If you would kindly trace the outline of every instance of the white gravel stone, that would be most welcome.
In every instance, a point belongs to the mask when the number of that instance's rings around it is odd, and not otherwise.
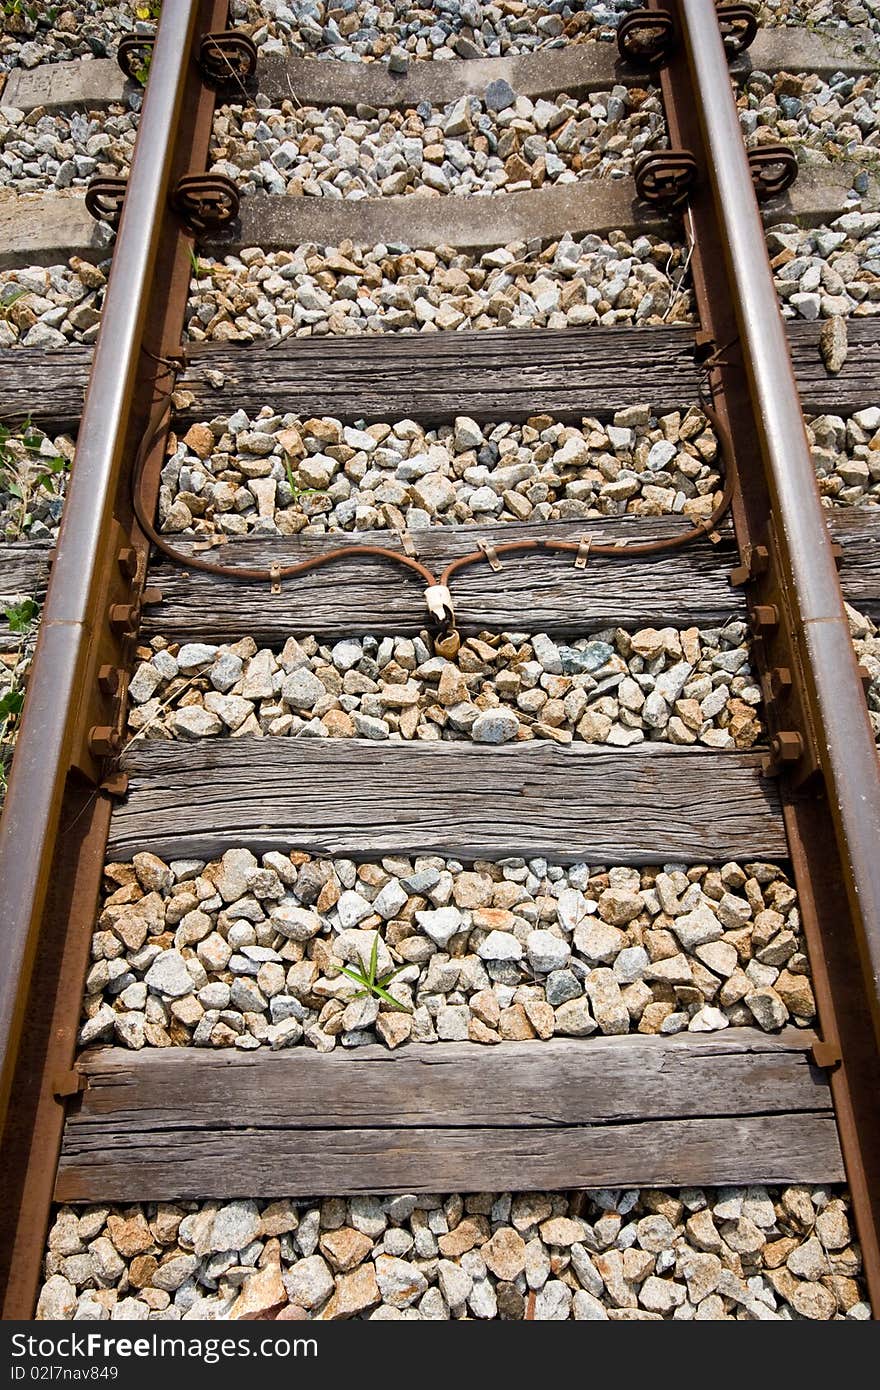
[[[543,973],[565,968],[571,956],[571,951],[568,944],[563,938],[545,930],[536,930],[529,933],[526,944],[529,962],[534,970]]]
[[[475,742],[494,744],[507,742],[516,737],[520,727],[518,717],[510,710],[487,710],[475,719],[471,728],[471,735]]]
[[[180,952],[173,950],[167,950],[158,954],[143,978],[151,990],[170,998],[180,998],[192,991],[193,979],[188,970],[186,961]]]
[[[516,936],[508,932],[494,930],[489,934],[477,949],[477,953],[483,960],[508,961],[519,961],[523,954],[523,948]]]

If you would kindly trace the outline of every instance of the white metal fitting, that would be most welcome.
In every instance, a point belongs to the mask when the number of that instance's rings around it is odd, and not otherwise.
[[[442,626],[452,621],[454,616],[450,590],[447,586],[441,584],[428,586],[425,591],[425,602],[430,613],[437,623]]]

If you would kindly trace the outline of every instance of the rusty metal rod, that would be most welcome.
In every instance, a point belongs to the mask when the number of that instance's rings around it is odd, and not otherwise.
[[[165,0],[156,42],[119,233],[60,535],[28,688],[0,836],[0,880],[3,904],[2,955],[0,962],[0,1122],[5,1114],[26,1002],[52,870],[61,807],[82,704],[89,698],[83,682],[90,645],[107,615],[98,610],[112,564],[112,523],[147,302],[153,277],[175,146],[174,136],[182,100],[197,9],[196,0]]]
[[[781,548],[796,602],[798,628],[814,705],[820,720],[820,758],[847,883],[847,891],[875,1034],[880,1040],[880,770],[808,444],[784,326],[781,318],[713,0],[680,0],[679,12],[707,150],[713,193],[730,271],[729,278],[772,502],[780,525]]]

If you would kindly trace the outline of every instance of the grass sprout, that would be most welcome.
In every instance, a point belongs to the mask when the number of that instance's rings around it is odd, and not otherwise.
[[[396,967],[381,976],[377,976],[379,935],[375,934],[368,967],[361,958],[362,971],[345,966],[341,967],[343,973],[361,987],[353,997],[355,999],[371,996],[381,999],[397,1010],[409,1013],[414,1012],[410,1006],[394,998],[388,991],[388,987],[393,979],[404,970],[405,966]]]

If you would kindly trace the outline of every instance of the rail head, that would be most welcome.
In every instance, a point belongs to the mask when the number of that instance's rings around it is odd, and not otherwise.
[[[786,830],[808,946],[824,1046],[831,1061],[831,1086],[869,1290],[875,1308],[880,1307],[880,1119],[876,1101],[880,1072],[880,771],[830,538],[807,443],[789,347],[778,303],[716,11],[713,0],[648,0],[650,9],[667,17],[674,36],[659,73],[671,148],[689,155],[694,170],[685,222],[692,237],[692,271],[713,400],[734,433],[736,482],[732,511],[742,561],[735,578],[744,584],[754,636],[753,655],[763,688],[772,752],[768,770],[780,775]]]
[[[805,429],[789,346],[778,305],[757,202],[728,72],[728,63],[712,0],[680,0],[679,13],[703,133],[714,200],[730,272],[729,281],[762,450],[765,477],[776,519],[771,531],[784,582],[790,590],[796,634],[802,644],[808,700],[846,876],[850,910],[857,929],[876,1035],[880,1042],[880,769],[844,606],[841,588]]]

